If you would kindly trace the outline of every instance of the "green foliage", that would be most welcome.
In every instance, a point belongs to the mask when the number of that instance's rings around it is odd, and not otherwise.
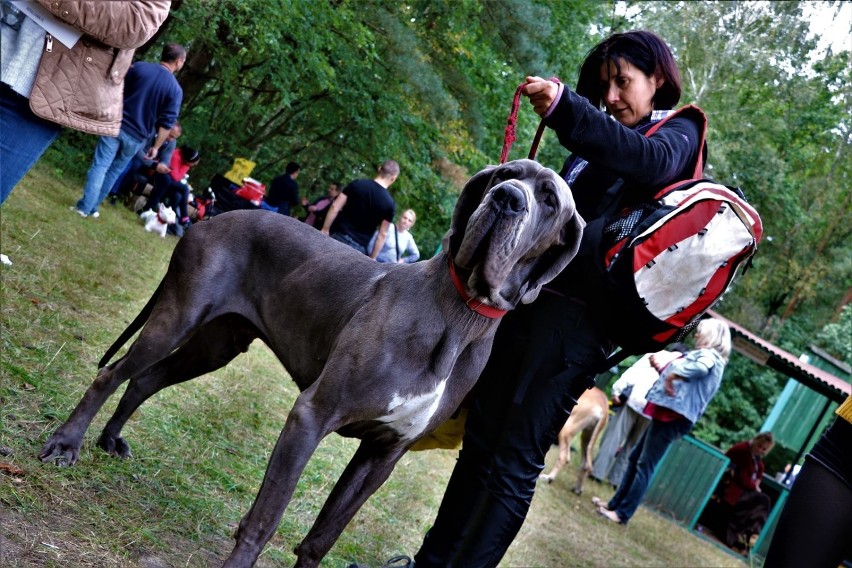
[[[837,321],[825,325],[817,337],[820,346],[836,358],[847,363],[852,362],[852,306],[848,305],[843,308]]]
[[[577,0],[556,3],[527,0],[390,2],[385,0],[324,2],[312,0],[266,0],[218,2],[204,0],[176,3],[155,44],[139,52],[154,61],[163,42],[174,41],[188,45],[189,59],[178,77],[184,89],[183,142],[202,148],[202,162],[191,174],[194,186],[202,186],[213,174],[226,172],[237,156],[258,162],[252,176],[268,184],[291,159],[304,166],[299,179],[302,193],[312,199],[324,193],[329,181],[371,177],[381,160],[393,158],[401,163],[402,174],[392,190],[400,209],[412,207],[419,213],[415,233],[423,251],[433,251],[449,224],[458,190],[470,174],[497,160],[513,90],[528,73],[555,73],[577,64],[580,54],[591,45],[586,31],[602,7]],[[539,119],[526,106],[518,144],[525,153]],[[564,156],[555,142],[549,150],[557,167]]]

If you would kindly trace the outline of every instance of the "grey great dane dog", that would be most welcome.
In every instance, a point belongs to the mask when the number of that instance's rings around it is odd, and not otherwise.
[[[405,451],[451,416],[474,385],[487,360],[500,315],[520,302],[527,303],[575,257],[584,223],[577,213],[568,186],[555,172],[527,159],[481,170],[468,181],[456,205],[450,230],[443,240],[443,252],[428,261],[407,265],[380,264],[294,219],[263,211],[233,211],[194,226],[177,244],[165,276],[152,298],[101,359],[99,373],[67,420],[47,441],[38,456],[45,462],[74,465],[86,430],[106,399],[126,380],[130,383],[96,444],[112,455],[130,457],[130,447],[120,434],[128,418],[143,402],[158,391],[223,367],[258,337],[270,347],[301,390],[272,453],[259,493],[235,533],[236,545],[224,565],[232,567],[252,566],[278,526],[304,467],[322,439],[332,431],[362,440],[306,537],[296,548],[297,566],[317,566],[356,512],[387,478]],[[140,328],[140,334],[122,358],[105,365]]]

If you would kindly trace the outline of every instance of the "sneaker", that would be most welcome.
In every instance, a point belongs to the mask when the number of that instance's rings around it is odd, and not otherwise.
[[[100,215],[99,211],[94,211],[90,216],[93,218],[99,218],[100,216]]]
[[[77,214],[83,218],[89,217],[88,216],[88,215],[74,206],[69,206],[69,210],[76,212]]]

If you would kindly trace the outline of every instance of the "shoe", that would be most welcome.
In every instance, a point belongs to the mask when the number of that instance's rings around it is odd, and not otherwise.
[[[605,507],[607,502],[600,498],[595,496],[591,500],[592,504],[596,507]]]
[[[620,524],[625,524],[618,515],[615,511],[611,511],[603,506],[598,506],[597,513],[610,521]]]
[[[415,568],[415,563],[411,558],[405,555],[399,555],[391,558],[384,563],[380,568]],[[354,563],[347,565],[347,568],[370,568],[366,565]]]
[[[82,211],[76,208],[76,206],[71,206],[70,205],[69,210],[76,212],[80,217],[84,218],[88,217],[88,215]]]
[[[93,218],[99,218],[100,216],[100,215],[99,211],[94,211],[90,216]]]

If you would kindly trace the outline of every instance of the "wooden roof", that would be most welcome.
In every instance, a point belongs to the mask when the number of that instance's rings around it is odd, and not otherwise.
[[[852,392],[852,385],[829,372],[809,364],[790,353],[763,339],[738,324],[711,310],[707,314],[726,322],[731,328],[734,350],[760,364],[771,368],[785,375],[798,381],[815,391],[828,397],[835,402],[842,403]]]

